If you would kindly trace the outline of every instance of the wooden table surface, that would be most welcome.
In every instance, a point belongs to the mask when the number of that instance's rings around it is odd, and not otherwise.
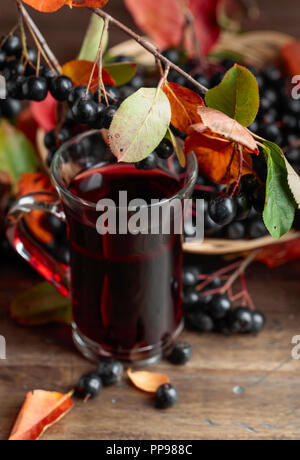
[[[250,268],[248,274],[250,290],[258,307],[266,313],[268,320],[267,328],[258,336],[240,336],[226,337],[219,335],[184,332],[182,337],[193,345],[193,359],[188,365],[179,368],[163,362],[151,369],[166,373],[179,390],[180,402],[167,412],[154,409],[151,397],[135,389],[125,379],[119,386],[106,388],[98,399],[85,404],[78,400],[72,412],[54,426],[42,438],[47,440],[68,439],[138,440],[149,439],[156,440],[239,439],[300,439],[300,361],[291,359],[291,337],[300,334],[300,263],[296,262],[272,271],[257,263]],[[94,366],[82,358],[74,349],[68,328],[56,325],[32,329],[19,327],[9,317],[9,304],[14,295],[38,282],[39,278],[23,265],[0,264],[0,334],[7,339],[7,360],[0,361],[0,439],[6,439],[28,389],[42,389],[68,392],[84,372],[93,370]],[[235,387],[242,387],[245,391],[239,395],[234,392]]]

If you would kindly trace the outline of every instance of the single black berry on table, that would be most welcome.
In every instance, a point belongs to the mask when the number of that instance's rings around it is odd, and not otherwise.
[[[196,267],[185,267],[183,273],[183,284],[184,288],[187,288],[195,286],[197,284],[199,273],[200,275],[200,270]]]
[[[111,124],[113,120],[113,118],[117,110],[117,108],[113,106],[109,106],[105,108],[103,112],[103,126],[105,129],[109,129]]]
[[[231,312],[229,320],[232,332],[245,333],[249,332],[252,330],[253,326],[253,317],[252,312],[248,308],[242,307],[238,307]]]
[[[143,160],[139,162],[135,163],[135,167],[140,170],[151,170],[156,168],[157,166],[157,158],[155,154],[153,153],[151,153],[148,157]]]
[[[214,326],[214,322],[212,318],[207,314],[201,311],[196,310],[188,313],[187,313],[186,317],[186,321],[187,325],[189,328],[199,332],[210,332],[213,330]]]
[[[192,350],[191,345],[185,342],[177,342],[174,347],[171,353],[168,357],[168,359],[172,364],[179,365],[183,365],[187,363],[191,358],[192,354]]]
[[[212,317],[216,319],[220,319],[224,318],[231,309],[232,305],[231,302],[225,294],[217,294],[213,296],[213,298],[208,307],[208,311]]]
[[[168,383],[160,386],[157,391],[155,397],[155,404],[157,408],[164,409],[170,408],[176,404],[178,400],[178,393],[176,389],[172,384]]]
[[[82,398],[85,399],[93,398],[99,395],[103,387],[102,381],[101,379],[97,374],[93,373],[90,373],[85,375],[80,379],[76,389],[77,395]]]
[[[264,328],[266,320],[264,315],[260,312],[255,310],[256,311],[252,311],[252,332],[260,332]]]
[[[86,124],[90,124],[95,122],[96,121],[97,111],[97,105],[93,100],[89,100],[81,99],[74,105],[72,111],[74,119],[79,123]]]
[[[99,363],[97,370],[97,373],[105,386],[111,385],[117,383],[121,380],[124,370],[123,364],[120,362],[114,359],[109,359]]]
[[[22,48],[21,41],[19,37],[15,35],[11,35],[6,41],[3,46],[3,50],[5,51],[8,56],[10,56],[18,54],[20,52]]]
[[[220,196],[213,199],[209,202],[208,211],[209,215],[214,222],[219,225],[226,225],[233,221],[236,215],[237,210],[237,206],[234,198],[226,196]]]
[[[168,159],[174,152],[174,148],[172,144],[168,139],[164,139],[157,148],[156,151],[157,155],[162,159]]]
[[[41,101],[45,99],[48,93],[48,83],[46,79],[42,77],[38,77],[32,76],[26,78],[22,85],[22,91],[24,98],[29,100],[36,101]]]
[[[52,95],[56,100],[61,101],[65,101],[67,100],[71,90],[72,90],[73,86],[72,80],[68,77],[63,75],[61,76],[55,77],[55,78],[51,80],[50,87],[50,91]]]

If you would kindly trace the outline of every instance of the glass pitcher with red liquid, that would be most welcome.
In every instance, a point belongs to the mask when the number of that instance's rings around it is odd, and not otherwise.
[[[197,162],[194,155],[188,155],[186,169],[180,168],[175,157],[168,160],[161,160],[154,170],[140,171],[132,164],[117,164],[98,131],[82,134],[63,145],[56,154],[51,166],[51,176],[59,196],[42,192],[25,196],[16,202],[7,216],[7,237],[17,252],[64,295],[71,298],[73,309],[73,337],[75,345],[85,357],[95,360],[107,357],[113,357],[128,363],[152,363],[158,361],[172,346],[183,327],[182,282],[183,253],[182,248],[182,235],[175,233],[172,225],[176,212],[170,213],[170,231],[165,233],[151,221],[152,212],[157,204],[153,204],[152,199],[170,204],[176,199],[182,201],[190,197],[197,178]],[[71,261],[69,267],[57,261],[45,249],[39,246],[26,227],[24,215],[35,210],[47,211],[67,223]],[[120,218],[115,219],[116,227],[114,232],[100,233],[98,203],[102,201],[116,203],[116,211],[120,208],[119,191],[125,192],[129,202],[138,199],[145,201],[144,211],[150,216],[146,226],[152,226],[149,232],[132,233],[121,231]],[[122,205],[128,223],[133,211]]]

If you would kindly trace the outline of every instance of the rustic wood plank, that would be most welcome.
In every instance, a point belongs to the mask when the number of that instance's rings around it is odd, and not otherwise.
[[[178,388],[180,395],[180,403],[169,411],[162,412],[154,409],[151,397],[135,389],[125,380],[119,386],[105,389],[99,399],[86,404],[78,402],[73,412],[47,432],[43,439],[166,439],[170,440],[193,439],[297,439],[300,435],[299,414],[300,410],[299,361],[291,361],[291,337],[300,333],[299,283],[300,262],[270,271],[258,264],[249,269],[249,286],[257,305],[268,315],[267,329],[257,337],[241,336],[227,337],[211,334],[201,335],[184,332],[182,337],[193,345],[194,359],[185,367],[180,369],[163,362],[153,368],[167,373]],[[26,393],[29,389],[38,388],[66,392],[75,384],[81,374],[94,368],[86,361],[73,349],[69,329],[61,326],[52,326],[30,329],[18,327],[8,316],[8,306],[12,296],[38,281],[28,268],[8,265],[0,274],[0,333],[7,338],[7,361],[0,361],[0,439],[6,439]],[[233,390],[237,386],[244,387],[244,393],[237,395]]]

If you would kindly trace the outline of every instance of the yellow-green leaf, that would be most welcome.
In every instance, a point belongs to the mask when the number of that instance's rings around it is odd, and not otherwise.
[[[115,115],[110,128],[108,137],[111,149],[113,153],[118,159],[118,161],[129,162],[138,162],[144,159],[155,150],[165,136],[171,120],[171,108],[167,97],[162,90],[158,90],[154,88],[141,88],[122,103]]]

